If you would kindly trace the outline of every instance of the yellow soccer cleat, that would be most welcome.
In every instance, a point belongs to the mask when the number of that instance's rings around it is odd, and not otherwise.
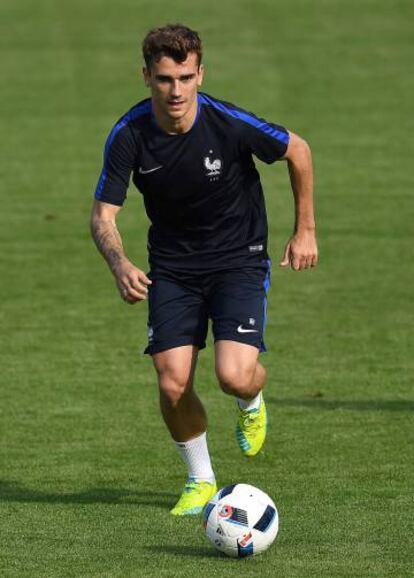
[[[267,415],[265,403],[262,395],[259,409],[245,410],[241,410],[236,428],[236,437],[240,448],[244,455],[248,457],[253,457],[259,452],[263,445],[266,437],[267,423]]]
[[[194,515],[201,513],[204,507],[217,492],[217,487],[215,482],[211,483],[204,481],[196,481],[190,478],[186,483],[182,494],[179,500],[175,506],[170,512],[173,515],[179,516]]]

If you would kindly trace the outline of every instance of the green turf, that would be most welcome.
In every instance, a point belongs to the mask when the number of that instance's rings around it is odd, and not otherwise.
[[[1,207],[0,218],[0,339],[1,373],[0,575],[7,577],[186,577],[201,576],[364,577],[413,576],[413,380],[412,231],[413,81],[412,1],[328,0],[190,2],[108,1],[3,0],[0,12],[2,135],[0,142]],[[277,263],[292,225],[292,205],[285,166],[260,166],[267,195],[274,269],[267,334],[268,402],[271,423],[265,453],[252,462],[242,459],[234,443],[235,408],[232,400],[220,394],[214,380],[211,344],[201,355],[196,379],[210,416],[210,445],[219,484],[244,481],[260,486],[274,498],[280,510],[281,528],[277,543],[261,558],[238,562],[221,557],[206,543],[199,519],[174,519],[167,513],[183,483],[184,471],[159,416],[152,362],[141,354],[146,343],[146,306],[128,307],[119,300],[112,280],[89,237],[88,218],[92,192],[99,174],[104,140],[113,122],[146,94],[137,73],[140,67],[139,42],[150,25],[182,20],[200,30],[205,43],[206,91],[289,127],[309,140],[314,153],[321,260],[319,270],[298,274],[278,270]],[[139,195],[131,192],[120,222],[127,250],[138,266],[146,267],[145,238],[147,223]]]

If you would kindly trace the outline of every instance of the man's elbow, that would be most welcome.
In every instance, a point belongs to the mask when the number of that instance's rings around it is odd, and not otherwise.
[[[91,210],[89,222],[90,231],[93,237],[93,233],[96,228],[98,220],[99,220],[97,208],[96,203],[94,203]]]
[[[311,158],[311,150],[309,145],[307,141],[294,133],[289,132],[289,142],[287,150],[284,158],[288,160],[293,161],[299,158]]]

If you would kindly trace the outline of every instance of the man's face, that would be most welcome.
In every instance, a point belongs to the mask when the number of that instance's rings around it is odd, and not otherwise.
[[[151,90],[154,105],[157,112],[168,117],[171,121],[177,121],[184,118],[193,112],[197,101],[197,88],[201,85],[203,77],[203,66],[198,67],[197,53],[189,53],[186,60],[181,63],[177,63],[171,57],[163,56],[158,62],[154,62],[150,70],[146,68],[143,69],[145,83]]]

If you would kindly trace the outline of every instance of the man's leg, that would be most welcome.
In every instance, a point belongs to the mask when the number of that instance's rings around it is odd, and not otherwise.
[[[198,348],[191,345],[186,345],[157,353],[152,356],[153,361],[158,377],[161,413],[173,439],[177,442],[184,442],[194,438],[205,432],[207,428],[207,417],[203,405],[193,389],[193,383],[198,353]]]
[[[153,354],[153,362],[158,375],[160,398],[160,407],[165,422],[180,454],[188,469],[188,480],[181,498],[171,512],[175,515],[198,514],[217,490],[206,440],[207,418],[203,405],[193,389],[194,374],[197,360],[198,348],[189,344]]]
[[[229,340],[218,340],[215,344],[215,360],[216,374],[221,387],[224,392],[242,399],[250,399],[256,396],[263,389],[266,379],[266,369],[258,362],[259,349],[251,345]]]
[[[236,436],[242,452],[249,457],[256,455],[262,447],[266,436],[267,416],[262,394],[266,379],[266,370],[258,361],[259,349],[251,345],[229,340],[218,340],[215,345],[216,361],[216,373],[220,386],[225,393],[235,396],[238,400],[240,411],[239,419],[236,430]]]

